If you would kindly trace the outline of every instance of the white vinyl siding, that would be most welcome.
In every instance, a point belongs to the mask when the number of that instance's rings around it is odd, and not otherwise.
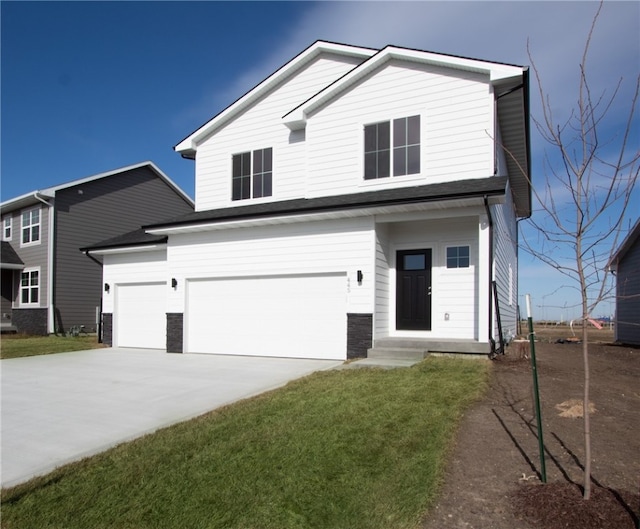
[[[231,154],[262,148],[266,145],[272,146],[274,156],[273,201],[304,196],[306,183],[305,157],[300,155],[304,148],[304,134],[293,133],[280,121],[284,115],[354,67],[358,61],[352,58],[321,56],[285,82],[231,122],[215,132],[199,146],[196,164],[196,210],[204,210],[234,205],[231,200]]]
[[[167,282],[169,276],[167,274],[166,250],[157,250],[132,253],[109,254],[103,256],[104,268],[103,281],[110,285],[110,292],[103,292],[103,313],[113,313],[115,309],[115,287],[120,284],[138,284],[148,282]],[[164,313],[166,304],[166,299],[163,306]]]
[[[309,118],[307,126],[308,156],[308,197],[358,192],[363,190],[434,183],[473,178],[485,178],[493,174],[493,142],[490,136],[493,132],[492,101],[488,77],[477,74],[447,71],[440,68],[418,67],[391,63],[372,75]],[[363,182],[363,151],[362,130],[366,124],[420,114],[420,174]]]
[[[513,210],[513,203],[510,198],[511,193],[507,192],[507,203],[491,207],[494,224],[494,278],[497,285],[501,323],[503,335],[516,337],[517,332],[517,226]],[[497,319],[495,317],[495,304],[493,309],[494,317],[494,331],[498,337]]]
[[[170,267],[168,274],[180,283],[189,280],[259,276],[338,273],[346,274],[347,298],[347,311],[351,313],[373,313],[374,285],[374,236],[373,219],[367,218],[287,225],[229,229],[225,230],[175,235],[170,238],[168,252]],[[178,290],[170,293],[168,312],[184,313],[184,294]],[[359,286],[357,279],[357,270],[363,271],[365,280]]]

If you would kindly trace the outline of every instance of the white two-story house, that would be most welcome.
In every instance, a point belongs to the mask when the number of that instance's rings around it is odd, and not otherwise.
[[[381,50],[317,41],[174,147],[178,154],[195,161],[196,212],[84,249],[103,257],[105,341],[116,346],[158,347],[174,352],[346,359],[366,355],[368,350],[408,346],[431,351],[490,353],[502,344],[500,337],[515,334],[517,319],[517,219],[531,215],[528,72],[525,67],[389,46]]]

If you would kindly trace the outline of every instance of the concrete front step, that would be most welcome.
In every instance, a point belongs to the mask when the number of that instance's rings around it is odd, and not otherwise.
[[[392,358],[418,360],[423,359],[431,353],[447,353],[478,354],[487,355],[490,351],[490,346],[486,343],[482,343],[472,340],[436,339],[396,338],[394,337],[376,339],[373,349],[368,349],[368,358]]]
[[[391,358],[407,360],[421,360],[425,358],[429,352],[424,349],[397,347],[377,347],[369,349],[367,353],[367,358],[373,358],[380,359]]]

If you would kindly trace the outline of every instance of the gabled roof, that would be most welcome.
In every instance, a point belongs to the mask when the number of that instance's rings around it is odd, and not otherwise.
[[[0,268],[5,269],[14,269],[18,270],[24,268],[24,264],[11,245],[8,241],[0,241]]]
[[[394,59],[420,64],[440,66],[452,69],[487,74],[491,82],[503,81],[511,79],[521,83],[523,68],[518,66],[461,57],[392,46],[387,46],[354,68],[340,79],[326,87],[311,98],[282,117],[283,123],[293,130],[303,127],[309,115],[337,97],[342,93],[361,80]]]
[[[608,267],[609,267],[615,270],[617,267],[620,261],[633,246],[640,237],[640,218],[639,218],[624,240],[620,245],[612,257],[609,263]]]
[[[172,188],[179,195],[188,203],[193,206],[194,204],[193,200],[162,171],[151,161],[147,161],[135,164],[90,176],[40,190],[35,190],[31,192],[0,203],[3,213],[8,211],[43,202],[55,197],[56,192],[62,190],[75,186],[85,184],[93,181],[140,168],[148,167],[153,171]]]
[[[310,116],[371,73],[381,68],[391,60],[397,60],[445,67],[451,69],[486,74],[494,89],[496,100],[497,117],[502,135],[502,146],[504,150],[517,216],[528,217],[531,213],[531,183],[529,104],[529,75],[527,67],[393,46],[388,46],[380,50],[375,50],[321,41],[317,41],[312,45],[175,146],[175,150],[188,158],[193,158],[199,143],[320,54],[328,52],[359,57],[363,60],[347,73],[321,90],[313,96],[292,109],[282,117],[282,123],[292,130],[303,128]]]
[[[193,158],[198,143],[221,126],[226,123],[285,80],[289,78],[323,53],[331,53],[335,55],[340,55],[359,58],[364,60],[375,54],[377,50],[318,40],[238,99],[232,104],[178,143],[173,149],[187,158]]]

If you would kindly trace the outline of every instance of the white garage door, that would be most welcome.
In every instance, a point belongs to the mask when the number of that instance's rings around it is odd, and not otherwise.
[[[186,320],[186,348],[187,352],[308,358],[346,359],[346,274],[328,274],[323,275],[260,277],[189,281]]]
[[[148,283],[144,284],[117,285],[117,292],[114,329],[114,344],[118,347],[129,347],[162,349],[166,348],[166,283]]]

